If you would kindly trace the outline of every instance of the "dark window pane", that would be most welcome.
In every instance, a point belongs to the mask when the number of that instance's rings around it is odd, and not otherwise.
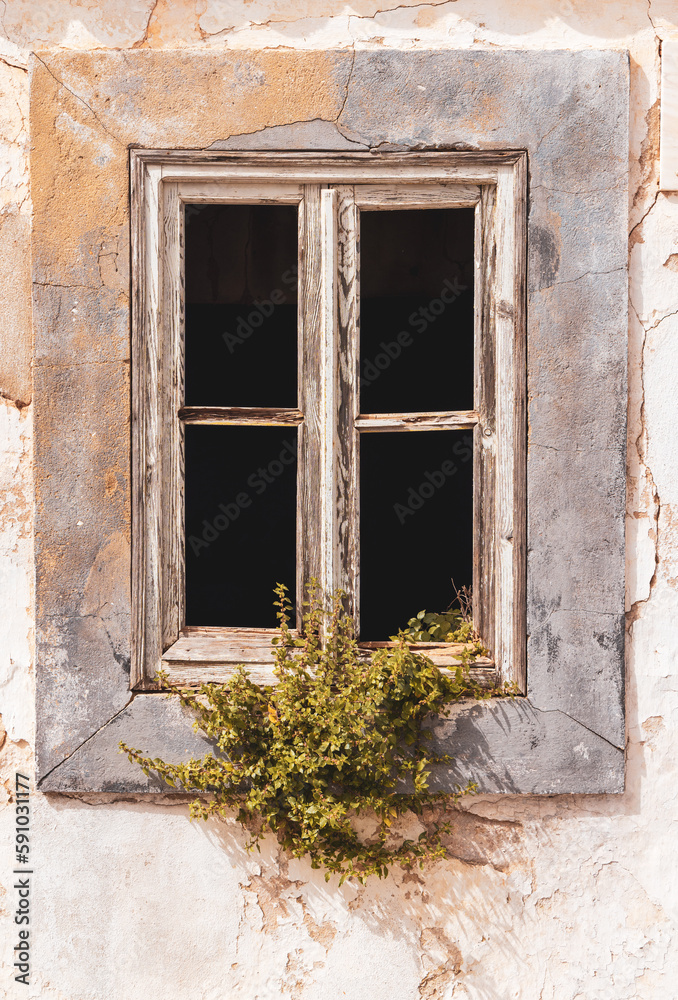
[[[473,299],[474,213],[472,209],[434,209],[360,212],[360,410],[364,413],[471,409],[473,405]]]
[[[361,638],[366,641],[386,640],[422,609],[437,612],[444,611],[455,597],[451,581],[459,588],[472,582],[472,431],[442,431],[434,432],[361,434],[360,527],[360,566]]]
[[[186,209],[185,264],[185,405],[296,407],[297,398],[297,210],[295,206],[189,205]]]
[[[186,487],[185,492],[186,560],[186,624],[255,627],[276,627],[273,588],[277,582],[283,582],[294,596],[295,580],[296,453],[297,434],[295,428],[221,427],[187,425],[185,442]]]

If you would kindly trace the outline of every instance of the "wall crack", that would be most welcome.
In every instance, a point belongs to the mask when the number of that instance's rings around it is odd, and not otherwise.
[[[117,711],[102,725],[76,747],[59,762],[43,775],[37,784],[39,788],[47,779],[52,774],[60,768],[78,752],[83,747],[96,738],[98,734],[106,728],[126,710],[136,697],[136,693],[132,692],[127,702]]]
[[[647,461],[646,448],[647,435],[645,421],[645,352],[648,330],[642,321],[638,312],[629,295],[629,303],[643,332],[640,356],[641,401],[639,414],[640,430],[634,442],[639,463],[644,470],[652,493],[653,509],[653,517],[655,533],[654,542],[654,571],[650,580],[647,597],[635,601],[627,613],[627,623],[630,628],[638,618],[641,607],[649,601],[656,584],[660,559],[659,554],[659,522],[661,511],[661,501],[652,472]],[[652,207],[656,204],[656,196]],[[643,218],[649,214],[650,208]]]
[[[131,48],[134,49],[142,47],[147,42],[149,33],[150,24],[160,0],[154,0],[142,37],[137,41],[132,44]]]
[[[60,79],[56,75],[47,64],[37,53],[32,53],[35,57],[43,66],[56,83],[65,90],[87,109],[103,130],[122,147],[126,148],[125,143],[105,126],[96,113],[87,103],[86,101],[72,90]]]
[[[346,87],[344,99],[341,108],[334,121],[338,125],[339,121],[345,110],[348,99],[351,83],[355,65],[356,52],[355,48],[355,44],[352,45],[352,57]]]
[[[565,711],[561,708],[548,709],[540,708],[528,699],[528,703],[538,712],[545,714],[551,714],[558,713],[564,716],[596,737],[606,743],[611,747],[623,754],[625,748],[614,743],[582,722]]]

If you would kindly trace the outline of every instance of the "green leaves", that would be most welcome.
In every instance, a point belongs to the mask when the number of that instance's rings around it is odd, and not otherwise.
[[[356,644],[351,620],[343,612],[345,594],[335,593],[330,610],[325,612],[316,586],[310,587],[303,617],[302,639],[292,635],[290,627],[291,607],[285,586],[275,587],[280,633],[274,644],[276,687],[263,688],[253,683],[242,665],[235,671],[228,685],[203,684],[197,694],[186,690],[175,691],[195,714],[195,726],[218,744],[219,752],[179,765],[145,757],[141,751],[120,745],[130,759],[175,787],[200,794],[191,804],[192,819],[236,811],[239,822],[252,833],[249,847],[255,847],[268,830],[274,832],[283,848],[297,858],[308,854],[313,868],[325,867],[328,880],[332,873],[365,881],[372,874],[384,879],[393,863],[406,866],[445,856],[442,826],[431,823],[417,841],[401,841],[391,831],[399,817],[450,796],[429,792],[428,781],[432,765],[446,762],[428,753],[423,722],[429,714],[444,711],[445,705],[466,696],[485,697],[461,666],[455,674],[442,674],[427,657],[412,652],[404,642],[414,633],[447,636],[460,628],[456,611],[434,616],[423,611],[410,621],[397,647],[381,649],[368,660]],[[353,821],[361,813],[374,818],[376,831],[367,839],[357,834]]]
[[[433,613],[421,611],[407,622],[407,627],[391,638],[393,640],[403,639],[410,643],[433,642],[470,642],[477,638],[475,634],[472,622],[465,620],[461,609],[453,609],[440,613]]]

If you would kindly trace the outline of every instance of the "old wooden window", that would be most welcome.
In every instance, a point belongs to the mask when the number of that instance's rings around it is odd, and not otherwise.
[[[524,154],[167,154],[152,165],[133,159],[133,206],[135,213],[133,352],[134,516],[133,538],[134,684],[145,687],[161,663],[175,680],[222,679],[235,663],[247,663],[259,679],[270,680],[273,583],[287,582],[299,606],[306,583],[314,577],[326,592],[345,589],[363,641],[381,641],[422,607],[440,611],[450,600],[449,579],[474,585],[474,617],[493,659],[485,667],[525,687],[525,397],[524,297],[525,160]],[[434,658],[451,662],[442,647]]]

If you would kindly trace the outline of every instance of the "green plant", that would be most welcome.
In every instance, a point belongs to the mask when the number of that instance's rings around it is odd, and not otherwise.
[[[452,604],[457,603],[458,607],[449,606],[446,611],[437,613],[422,610],[414,617],[409,619],[406,627],[390,638],[396,641],[404,641],[410,643],[442,642],[463,643],[468,644],[468,648],[459,654],[462,664],[467,665],[480,655],[489,655],[489,651],[484,647],[472,621],[472,595],[470,587],[464,586],[458,589],[452,581],[455,596]]]
[[[409,619],[406,628],[399,631],[397,635],[390,637],[394,640],[403,640],[411,643],[434,642],[470,642],[477,639],[472,622],[463,620],[461,609],[452,609],[444,612],[437,613],[421,611],[414,617]]]
[[[324,613],[316,589],[309,589],[302,638],[295,638],[289,628],[290,606],[285,586],[276,586],[280,635],[275,646],[275,687],[254,684],[241,666],[227,685],[203,684],[197,692],[177,691],[185,704],[196,713],[195,725],[217,744],[218,752],[178,765],[144,756],[141,751],[121,743],[120,748],[148,774],[153,770],[170,785],[203,794],[191,803],[191,816],[205,819],[234,809],[241,824],[251,832],[250,849],[270,830],[274,832],[283,848],[295,857],[309,854],[313,868],[326,867],[326,880],[333,872],[363,880],[374,874],[385,877],[391,864],[410,865],[446,855],[442,839],[448,824],[431,825],[415,840],[396,841],[390,830],[395,819],[410,810],[420,815],[424,806],[450,796],[429,791],[428,780],[432,764],[449,760],[427,752],[425,718],[464,696],[487,697],[461,666],[452,674],[443,673],[426,657],[412,652],[403,641],[397,647],[380,650],[369,659],[362,657],[353,635],[351,620],[342,613],[342,594],[335,595],[331,612]],[[362,813],[376,821],[375,834],[367,839],[357,833],[355,820]]]

